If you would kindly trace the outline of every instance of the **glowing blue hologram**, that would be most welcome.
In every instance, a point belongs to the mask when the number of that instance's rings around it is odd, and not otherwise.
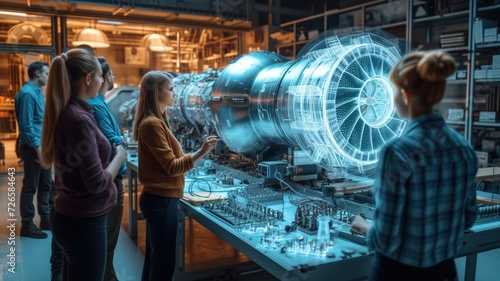
[[[205,76],[184,85],[179,93],[178,104],[169,112],[171,119],[201,127],[213,127],[230,150],[250,158],[268,151],[273,147],[286,146],[302,150],[315,163],[328,169],[335,167],[353,167],[361,172],[378,161],[380,150],[387,142],[401,135],[406,123],[397,114],[393,99],[394,88],[389,79],[389,74],[393,66],[401,57],[396,46],[388,40],[373,34],[358,34],[341,37],[329,36],[306,45],[296,60],[292,61],[276,53],[261,51],[248,54],[235,59],[216,77]]]
[[[324,166],[369,165],[377,162],[379,151],[386,142],[400,135],[406,123],[397,116],[393,100],[393,87],[388,78],[393,65],[401,58],[396,48],[386,45],[375,44],[369,35],[363,35],[345,40],[353,45],[342,44],[342,48],[338,48],[341,41],[337,39],[327,38],[325,46],[335,46],[336,50],[332,51],[327,48],[313,50],[314,56],[305,55],[301,59],[310,61],[298,82],[299,86],[290,86],[288,91],[290,95],[289,110],[292,121],[291,132],[294,136],[295,143],[301,148],[309,152],[313,161]],[[295,89],[305,89],[300,92]],[[298,127],[308,127],[302,130]]]

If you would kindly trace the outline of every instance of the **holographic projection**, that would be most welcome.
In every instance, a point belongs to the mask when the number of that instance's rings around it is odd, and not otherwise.
[[[352,166],[363,172],[364,168],[377,162],[380,149],[384,144],[402,133],[406,123],[397,115],[392,97],[393,89],[388,77],[393,64],[401,58],[399,51],[388,41],[371,33],[341,37],[329,36],[315,43],[305,55],[293,61],[273,52],[256,52],[241,56],[233,61],[221,72],[197,76],[188,83],[184,77],[177,77],[176,90],[179,96],[177,105],[169,111],[171,123],[189,124],[204,133],[216,132],[231,151],[249,157],[258,157],[263,160],[260,155],[281,146],[303,151],[313,163],[325,168]]]

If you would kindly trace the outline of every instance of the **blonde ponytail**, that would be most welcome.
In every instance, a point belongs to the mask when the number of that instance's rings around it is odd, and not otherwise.
[[[62,56],[59,56],[54,58],[51,64],[46,90],[46,107],[44,113],[44,115],[41,144],[41,165],[45,168],[50,168],[55,159],[55,131],[59,117],[62,111],[68,103],[71,96],[71,87],[70,80],[68,76],[65,61]]]

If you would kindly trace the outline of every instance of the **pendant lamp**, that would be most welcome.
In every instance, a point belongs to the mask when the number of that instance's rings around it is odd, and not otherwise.
[[[153,33],[151,34],[145,35],[141,40],[141,46],[143,46],[154,52],[166,52],[172,50],[173,48],[171,47],[169,39],[165,36],[157,33]]]
[[[94,48],[106,48],[110,46],[109,40],[108,39],[105,33],[97,29],[91,28],[85,28],[75,34],[72,44],[75,46],[78,46],[84,44],[88,45]]]

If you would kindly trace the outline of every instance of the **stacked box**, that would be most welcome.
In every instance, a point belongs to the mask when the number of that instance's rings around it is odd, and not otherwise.
[[[494,152],[496,148],[496,147],[500,145],[500,140],[496,140],[484,139],[482,141],[482,149],[483,151]]]
[[[484,42],[497,42],[498,38],[498,27],[492,27],[490,28],[485,28],[484,31]]]
[[[474,72],[474,78],[479,79],[485,79],[487,76],[487,69],[479,69]]]
[[[479,121],[482,122],[496,122],[496,111],[480,111],[479,114]]]
[[[482,167],[486,167],[489,165],[487,164],[491,162],[491,156],[490,152],[484,151],[476,151],[476,153],[478,160],[478,165],[480,168]]]
[[[461,47],[467,45],[467,31],[455,31],[457,32],[446,33],[442,33],[440,36],[440,47],[443,48]]]
[[[492,68],[495,69],[500,69],[500,55],[493,55],[492,58]]]
[[[491,28],[495,27],[499,24],[496,21],[485,18],[478,18],[480,17],[474,19],[474,32],[475,36],[474,37],[475,41],[477,44],[481,44],[487,42],[484,38],[485,34],[485,30]],[[488,31],[489,35],[491,31]],[[498,32],[494,32],[495,35]]]
[[[487,70],[487,77],[485,78],[492,79],[500,78],[500,69],[491,69]]]

